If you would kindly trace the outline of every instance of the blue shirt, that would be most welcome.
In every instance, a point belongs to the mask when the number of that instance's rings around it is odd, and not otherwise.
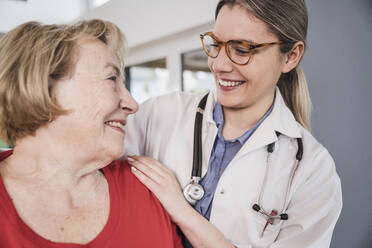
[[[259,121],[254,127],[244,133],[243,135],[236,139],[232,140],[225,140],[222,134],[222,130],[224,122],[223,110],[221,104],[217,102],[213,110],[213,118],[218,128],[217,136],[211,154],[208,170],[206,174],[200,182],[203,187],[204,187],[205,193],[202,199],[197,202],[195,206],[196,210],[209,220],[211,212],[211,208],[215,191],[219,180],[227,166],[234,157],[249,138],[260,125],[272,111],[273,104],[267,112]]]

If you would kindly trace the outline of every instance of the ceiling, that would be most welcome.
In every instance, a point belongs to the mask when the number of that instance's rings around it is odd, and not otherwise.
[[[36,0],[0,0],[0,33],[6,32],[27,21],[38,21],[44,23],[67,23],[72,22],[89,11],[102,5],[110,0]]]

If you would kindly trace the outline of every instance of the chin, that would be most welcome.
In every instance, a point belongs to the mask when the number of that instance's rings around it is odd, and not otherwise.
[[[218,95],[217,100],[223,107],[227,107],[232,108],[237,107],[241,104],[239,100],[238,102],[237,99],[232,97],[219,96]]]
[[[120,159],[124,154],[124,150],[122,146],[121,149],[119,149],[113,152],[112,154],[113,160],[115,160]]]
[[[123,144],[119,145],[115,145],[114,141],[113,143],[110,144],[106,146],[105,147],[101,152],[102,152],[102,156],[105,156],[110,157],[110,162],[118,159],[124,155],[124,148]]]

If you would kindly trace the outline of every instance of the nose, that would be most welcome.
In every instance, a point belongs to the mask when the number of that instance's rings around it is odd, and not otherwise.
[[[216,73],[231,72],[233,68],[233,63],[228,56],[226,52],[226,46],[222,47],[217,57],[215,58],[208,57],[208,63],[211,71]]]
[[[132,114],[136,112],[137,112],[139,107],[137,102],[136,101],[131,95],[124,85],[125,84],[122,84],[121,89],[120,100],[119,107],[128,112],[130,113],[128,114]]]

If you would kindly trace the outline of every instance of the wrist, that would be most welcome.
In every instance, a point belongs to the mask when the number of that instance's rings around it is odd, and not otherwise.
[[[199,214],[190,204],[187,203],[183,206],[182,211],[178,211],[178,216],[173,219],[175,220],[173,220],[181,229],[191,227],[191,228],[196,226],[195,225],[203,219],[205,218]]]

